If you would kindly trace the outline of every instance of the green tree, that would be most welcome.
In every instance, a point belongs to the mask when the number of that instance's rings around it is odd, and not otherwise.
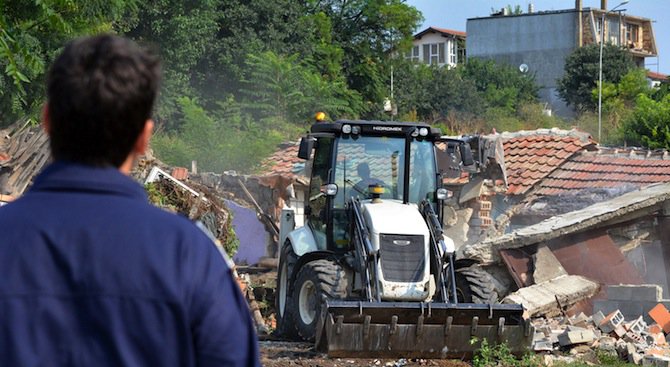
[[[469,59],[465,65],[459,69],[465,79],[473,81],[478,92],[482,93],[486,101],[488,107],[501,108],[513,114],[521,104],[525,102],[537,102],[538,87],[535,82],[534,76],[523,74],[514,68],[508,65],[498,64],[491,60],[482,60],[476,59]]]
[[[592,90],[597,87],[599,76],[599,64],[600,46],[595,44],[578,48],[566,58],[564,69],[565,73],[563,77],[558,80],[558,92],[560,96],[567,104],[572,106],[581,112],[595,110],[597,106],[592,97]],[[635,67],[630,55],[625,49],[611,44],[603,45],[602,73],[604,82],[618,83],[622,77]]]
[[[396,66],[394,70],[396,83],[395,101],[400,112],[415,111],[418,118],[424,121],[432,123],[443,123],[448,120],[449,116],[460,115],[473,115],[481,112],[480,108],[484,102],[482,97],[477,91],[473,81],[465,77],[455,69],[451,69],[444,67],[429,66],[424,64],[416,64],[403,60],[394,62]]]
[[[372,115],[377,114],[382,101],[387,95],[390,68],[387,68],[390,51],[399,47],[410,44],[414,31],[422,19],[420,12],[415,8],[406,4],[401,0],[310,0],[306,2],[309,14],[323,13],[329,18],[332,25],[333,43],[343,50],[342,69],[349,87],[362,95],[367,107],[367,111]]]
[[[125,27],[128,23],[124,21],[123,15],[132,13],[136,7],[136,0],[102,0],[80,1],[46,0],[34,0],[30,1],[0,1],[0,71],[0,127],[9,124],[20,116],[36,116],[45,96],[44,84],[46,69],[60,49],[69,40],[78,36],[103,32]]]
[[[252,70],[247,66],[248,55],[258,55],[268,51],[283,55],[299,54],[302,59],[308,59],[314,55],[317,36],[315,21],[310,18],[302,1],[284,0],[269,1],[259,0],[216,0],[216,31],[212,33],[215,39],[208,43],[205,53],[191,73],[192,81],[204,106],[214,110],[218,101],[224,100],[231,95],[239,96],[241,90],[245,88],[245,81]]]
[[[152,141],[152,146],[158,156],[168,164],[184,166],[188,166],[193,159],[197,161],[203,171],[220,172],[227,170],[234,170],[246,173],[253,173],[263,158],[271,153],[275,146],[286,137],[283,133],[286,129],[284,125],[277,123],[260,124],[255,120],[241,113],[235,101],[231,100],[220,103],[218,109],[214,111],[206,111],[196,100],[186,97],[178,98],[178,106],[183,117],[178,131],[159,131]],[[295,133],[291,129],[287,129],[291,133]]]
[[[126,36],[154,46],[161,57],[163,73],[163,83],[155,119],[170,129],[176,128],[175,124],[178,118],[177,114],[179,110],[177,99],[182,96],[199,96],[192,80],[198,77],[195,71],[196,66],[208,53],[212,44],[216,38],[218,26],[217,0],[182,1],[176,0],[156,0],[149,2],[142,2],[137,13],[134,25],[125,32]]]
[[[602,143],[613,145],[623,144],[624,140],[623,132],[621,128],[622,121],[626,120],[634,110],[637,99],[640,95],[645,95],[650,96],[654,92],[649,86],[646,77],[646,70],[639,68],[634,68],[622,77],[618,83],[603,82],[602,91],[603,122],[606,127],[604,137]],[[598,88],[594,88],[592,92],[592,98],[596,104],[599,92]]]
[[[662,100],[656,101],[642,93],[637,99],[635,108],[630,117],[624,122],[624,137],[627,143],[634,145],[640,145],[652,149],[670,149],[670,95],[666,95]]]
[[[249,99],[248,107],[257,113],[254,115],[260,118],[272,117],[291,122],[304,122],[310,119],[316,111],[322,111],[333,117],[355,117],[362,104],[360,96],[357,92],[350,90],[342,78],[329,80],[307,65],[303,65],[298,61],[299,55],[295,54],[291,56],[284,57],[270,51],[257,55],[249,55],[247,63],[249,71],[248,87],[245,91]]]

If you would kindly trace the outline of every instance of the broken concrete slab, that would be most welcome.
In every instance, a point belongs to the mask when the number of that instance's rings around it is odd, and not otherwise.
[[[558,336],[559,344],[564,347],[579,344],[584,344],[593,342],[595,340],[595,336],[592,330],[584,329],[575,330],[570,330],[572,331],[567,330],[562,334]]]
[[[565,235],[583,232],[596,226],[605,226],[615,224],[621,221],[630,220],[635,216],[643,216],[661,210],[665,202],[670,200],[670,183],[658,183],[628,193],[610,200],[595,204],[584,209],[552,217],[537,224],[522,228],[512,233],[496,238],[490,238],[481,242],[464,246],[461,250],[463,257],[475,259],[485,264],[500,262],[499,249],[517,248],[548,241]]]
[[[538,284],[523,288],[509,295],[503,299],[502,303],[513,304],[522,304],[530,316],[534,317],[539,316],[555,316],[561,313],[560,306],[570,306],[584,299],[591,297],[597,293],[599,289],[599,285],[583,277],[575,275],[567,275]],[[561,301],[561,305],[558,304],[557,298]]]
[[[533,255],[533,267],[534,265],[533,279],[536,284],[551,280],[568,274],[556,257],[545,244],[539,246],[535,255]]]
[[[469,222],[474,212],[473,208],[463,208],[465,209],[460,209],[454,212],[455,213],[454,222],[451,226],[447,226],[443,233],[453,240],[457,249],[468,241]]]

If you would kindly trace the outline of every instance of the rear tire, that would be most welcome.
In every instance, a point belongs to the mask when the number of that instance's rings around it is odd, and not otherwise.
[[[490,304],[497,303],[498,299],[498,295],[491,276],[477,264],[455,269],[456,277],[457,296],[459,302],[467,303],[486,304]]]
[[[307,341],[315,341],[316,325],[322,309],[324,299],[342,299],[346,298],[347,294],[348,281],[345,270],[339,264],[330,260],[322,259],[310,262],[304,265],[298,272],[294,286],[294,294],[292,298],[292,306],[288,311],[294,321],[297,331],[301,338]]]
[[[292,303],[291,298],[291,293],[290,281],[297,258],[292,248],[291,244],[287,239],[281,249],[277,277],[277,285],[275,303],[276,319],[277,323],[276,334],[289,339],[297,339],[298,335],[292,317],[292,313],[287,312]]]

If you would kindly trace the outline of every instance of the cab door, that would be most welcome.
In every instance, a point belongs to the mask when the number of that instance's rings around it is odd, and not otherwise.
[[[331,173],[334,138],[330,137],[320,137],[316,142],[314,157],[312,163],[312,168],[307,207],[308,218],[308,223],[312,231],[318,248],[324,251],[327,247],[328,220],[330,213],[329,207],[330,207],[331,198],[322,191],[323,186],[329,183]]]

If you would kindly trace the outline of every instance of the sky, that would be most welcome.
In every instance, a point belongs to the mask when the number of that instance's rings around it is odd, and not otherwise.
[[[563,10],[574,8],[575,4],[574,0],[477,0],[407,0],[407,4],[414,6],[423,13],[424,22],[419,31],[430,26],[445,28],[462,31],[466,31],[466,22],[468,18],[483,17],[489,16],[492,8],[498,10],[509,5],[515,6],[520,5],[524,13],[528,11],[528,4],[533,3],[535,11]],[[645,59],[647,69],[665,74],[670,74],[670,0],[632,0],[618,9],[626,9],[625,14],[652,19],[654,33],[659,56]],[[600,0],[583,0],[583,7],[600,8]],[[608,0],[608,8],[612,9],[621,3],[621,0]]]

